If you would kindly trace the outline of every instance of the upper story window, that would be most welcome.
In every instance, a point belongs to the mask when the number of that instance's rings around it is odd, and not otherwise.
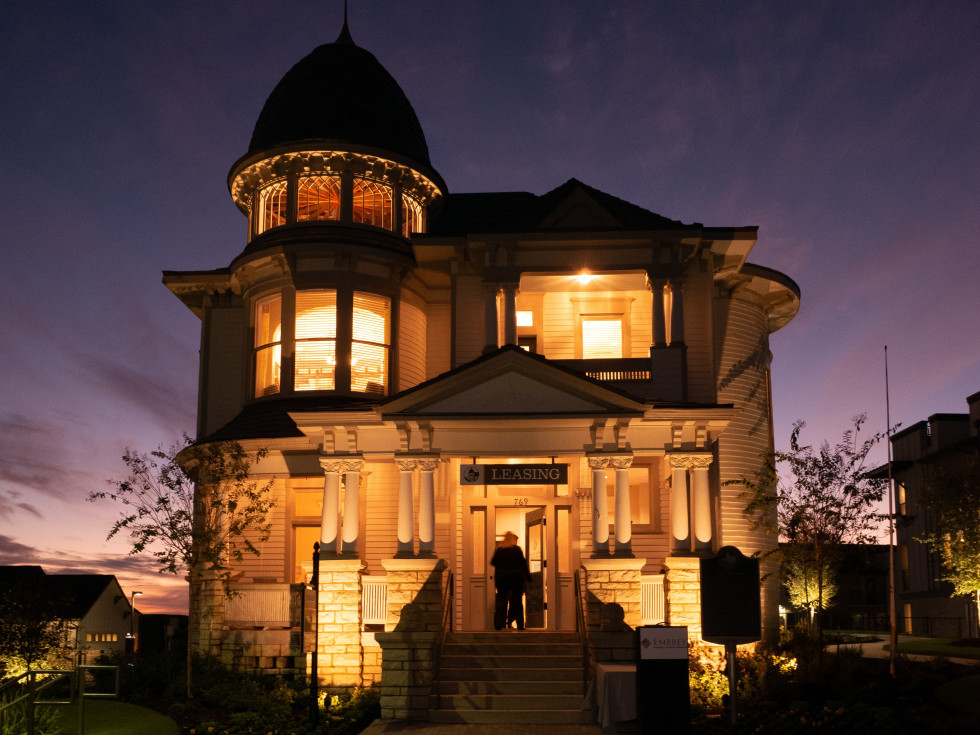
[[[424,231],[424,209],[422,203],[410,195],[381,182],[363,178],[343,179],[338,175],[301,175],[295,181],[295,189],[290,188],[285,179],[275,181],[259,189],[252,215],[255,235],[292,222],[347,221],[399,232],[407,238],[411,233]],[[349,214],[345,214],[344,202],[347,197],[350,201]],[[295,206],[291,207],[289,196],[295,197]]]
[[[295,301],[286,300],[286,313],[282,313],[284,301],[280,293],[254,302],[254,342],[255,398],[285,392],[334,390],[381,394],[386,393],[391,349],[391,301],[387,296],[341,288],[300,290],[295,293]],[[292,364],[292,370],[282,374],[283,356],[287,365]],[[283,320],[294,328],[283,330]]]
[[[392,191],[390,187],[370,180],[355,179],[353,183],[353,222],[368,224],[385,229],[392,230],[394,226],[392,204]]]
[[[422,211],[422,207],[420,203],[411,197],[404,195],[402,197],[402,232],[403,236],[407,237],[412,233],[419,232],[423,232]]]
[[[388,367],[390,340],[390,300],[385,297],[369,293],[355,292],[353,296],[353,330],[351,348],[351,390],[361,392],[384,394]]]
[[[335,386],[337,319],[337,294],[335,290],[304,290],[296,293],[295,362],[295,380],[294,387],[296,391],[317,390],[333,390]]]
[[[287,201],[287,181],[281,180],[272,183],[260,190],[259,198],[257,232],[262,232],[286,223]]]
[[[282,298],[279,294],[259,300],[255,306],[254,335],[255,363],[255,396],[274,395],[280,391],[281,354]]]
[[[618,358],[623,358],[623,321],[620,315],[583,315],[581,323],[582,359]]]
[[[325,220],[340,220],[341,183],[339,177],[331,176],[312,176],[300,178],[297,189],[297,221]]]

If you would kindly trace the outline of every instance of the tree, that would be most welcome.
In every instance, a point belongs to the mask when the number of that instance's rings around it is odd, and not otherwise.
[[[813,625],[815,612],[819,605],[824,605],[823,609],[831,604],[838,591],[835,568],[825,564],[822,572],[823,588],[819,589],[817,570],[803,554],[795,553],[796,549],[791,547],[785,551],[780,565],[781,581],[787,592],[790,603],[795,609],[809,611],[809,623]]]
[[[160,572],[193,575],[203,571],[214,572],[222,582],[226,593],[230,593],[231,562],[243,560],[245,553],[260,555],[254,542],[268,540],[271,530],[269,512],[274,505],[271,495],[272,480],[261,486],[249,478],[251,464],[267,455],[263,449],[250,456],[238,442],[224,442],[196,445],[185,434],[184,443],[147,453],[127,449],[122,459],[130,470],[125,480],[109,480],[112,490],[90,493],[89,501],[107,499],[121,503],[125,508],[124,514],[113,523],[107,540],[121,533],[128,534],[132,545],[131,555],[148,552],[160,563]]]
[[[200,622],[213,616],[213,600],[201,590],[214,579],[219,582],[226,596],[232,596],[231,563],[243,560],[246,553],[257,556],[261,553],[255,543],[268,540],[271,532],[272,480],[260,485],[250,479],[251,465],[267,455],[265,449],[249,454],[238,442],[220,442],[194,445],[185,434],[183,443],[145,454],[127,448],[123,458],[130,472],[126,480],[109,480],[112,490],[90,493],[89,501],[108,499],[121,503],[126,509],[113,525],[107,539],[126,532],[133,544],[131,554],[149,552],[158,560],[161,573],[185,573],[192,591],[191,636],[199,629],[204,629]],[[188,641],[187,696],[191,696],[191,645]]]
[[[973,597],[978,620],[980,623],[980,470],[975,454],[964,464],[957,467],[937,466],[926,478],[920,498],[921,504],[932,512],[935,522],[933,530],[917,539],[925,544],[943,561],[940,580],[953,584],[953,595]]]
[[[53,598],[42,572],[30,578],[20,578],[13,582],[0,597],[0,654],[9,675],[15,666],[23,665],[29,672],[35,663],[44,659],[52,650],[66,648],[69,635],[74,626],[64,615],[66,607],[65,601]]]
[[[794,422],[788,451],[776,451],[766,457],[759,475],[755,480],[743,479],[734,482],[746,486],[747,505],[745,513],[753,518],[754,527],[766,526],[791,546],[801,564],[806,564],[816,577],[816,628],[822,636],[822,612],[827,595],[825,571],[838,562],[844,543],[874,543],[881,523],[888,516],[875,509],[883,498],[887,485],[886,479],[868,477],[867,454],[886,436],[879,432],[859,441],[859,433],[867,417],[862,414],[853,418],[853,427],[844,431],[839,442],[832,446],[825,440],[818,449],[801,443],[800,438],[805,422]]]

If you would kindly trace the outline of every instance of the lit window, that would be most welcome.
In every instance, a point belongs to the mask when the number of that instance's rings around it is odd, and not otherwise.
[[[390,230],[393,230],[392,205],[392,191],[390,187],[374,182],[366,180],[355,179],[353,183],[353,222],[367,224]]]
[[[285,181],[279,181],[271,184],[262,189],[259,194],[258,219],[256,232],[261,233],[278,226],[285,224],[287,207],[287,185]]]
[[[299,291],[296,295],[296,318],[295,391],[320,390],[334,390],[335,384],[337,302],[336,291],[332,290],[317,291]]]
[[[422,208],[419,202],[406,195],[402,195],[402,233],[404,237],[409,237],[411,233],[418,233],[423,232],[422,213]]]
[[[516,327],[533,327],[533,312],[528,310],[518,310],[516,313]]]
[[[255,396],[261,396],[279,393],[281,360],[281,295],[275,295],[256,302],[254,319],[255,377]]]
[[[301,178],[298,185],[297,194],[297,221],[326,220],[340,220],[340,181],[338,177],[313,176]]]
[[[368,293],[355,292],[353,296],[353,329],[351,349],[351,391],[384,394],[388,367],[390,315],[390,302],[388,298]]]
[[[583,317],[582,324],[582,359],[617,358],[623,358],[623,331],[622,318],[594,317]]]

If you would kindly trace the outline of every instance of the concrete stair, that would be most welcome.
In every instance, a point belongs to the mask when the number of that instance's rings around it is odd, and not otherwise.
[[[436,674],[429,714],[430,722],[486,724],[590,724],[594,722],[592,711],[581,709],[584,700],[581,644],[577,633],[512,631],[449,634],[443,649],[439,670]]]

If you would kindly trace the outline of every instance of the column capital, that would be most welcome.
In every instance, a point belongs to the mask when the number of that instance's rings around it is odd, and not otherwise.
[[[340,463],[344,472],[360,472],[363,468],[364,464],[364,460],[360,458],[343,459]]]
[[[424,472],[430,472],[435,470],[441,461],[439,458],[424,458],[416,460],[416,465]]]
[[[587,459],[590,469],[597,470],[605,469],[609,465],[610,457],[606,456],[589,456]]]
[[[683,468],[687,469],[708,468],[712,463],[714,459],[713,455],[709,453],[700,453],[696,454],[686,453],[669,453],[665,455],[668,463],[672,468],[677,469]]]
[[[397,458],[394,460],[400,471],[405,472],[410,472],[414,470],[418,463],[418,459],[401,459]]]
[[[621,456],[614,456],[610,458],[610,466],[618,470],[630,468],[633,460],[633,455],[628,455],[624,456],[620,455]]]
[[[332,456],[320,456],[318,459],[319,463],[324,471],[330,473],[339,473],[342,468],[343,462]]]

